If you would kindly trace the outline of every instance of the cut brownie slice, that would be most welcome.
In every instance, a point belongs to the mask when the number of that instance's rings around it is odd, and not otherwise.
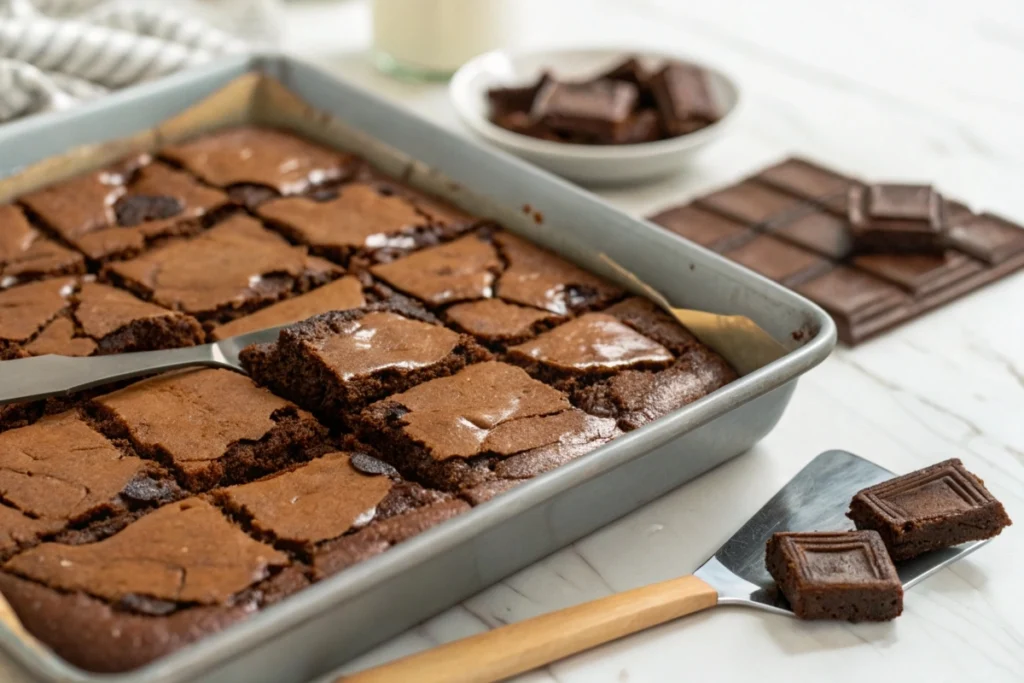
[[[163,469],[132,454],[130,450],[117,447],[86,424],[76,413],[70,412],[45,418],[35,424],[0,433],[0,559],[42,540],[73,528],[67,535],[76,538],[93,537],[100,531],[107,533],[125,526],[137,512],[178,497],[178,487]],[[87,528],[87,522],[102,519],[101,530]]]
[[[259,207],[258,213],[293,241],[309,246],[312,252],[345,264],[355,255],[369,255],[381,250],[398,253],[437,243],[473,226],[473,220],[446,220],[439,211],[432,214],[419,209],[415,203],[385,184],[352,183],[328,192],[315,193],[311,196],[282,198],[266,202]]]
[[[12,205],[0,205],[0,289],[31,280],[58,275],[79,274],[85,272],[85,260],[83,256],[46,237],[32,226],[19,207]]]
[[[903,589],[895,568],[878,533],[871,531],[849,531],[845,532],[798,532],[775,533],[767,544],[766,565],[797,617],[805,619],[835,619],[853,621],[884,621],[894,619],[903,612]]]
[[[177,240],[154,249],[132,260],[108,265],[104,270],[105,276],[160,305],[191,314],[208,323],[228,322],[284,298],[305,292],[340,275],[342,270],[307,255],[305,247],[291,246],[280,236],[264,228],[257,220],[236,214],[207,231],[189,239]]]
[[[534,308],[507,303],[499,299],[485,299],[476,301],[457,304],[446,309],[445,314],[446,319],[460,329],[472,335],[489,346],[500,348],[507,344],[514,344],[523,342],[548,328],[561,317],[552,313]]]
[[[352,155],[329,149],[277,129],[245,126],[219,131],[182,144],[164,148],[160,154],[185,168],[209,183],[227,189],[231,198],[252,208],[271,198],[301,194],[326,183],[341,181],[353,175],[359,167],[359,160]]]
[[[154,239],[197,233],[203,226],[204,217],[227,204],[228,198],[224,193],[201,184],[187,174],[158,163],[147,163],[146,156],[123,162],[118,166],[71,179],[23,197],[21,201],[51,229],[90,258],[97,261],[129,257],[140,252]]]
[[[384,550],[468,509],[466,503],[448,494],[430,490],[403,480],[390,465],[362,453],[336,452],[258,481],[222,489],[213,494],[220,504],[244,521],[253,532],[281,547],[301,554],[312,563],[314,578],[320,579]]]
[[[88,406],[88,413],[98,429],[110,438],[127,438],[141,455],[160,461],[173,470],[186,488],[195,491],[258,476],[322,454],[330,448],[325,429],[308,414],[237,373],[219,369],[176,372],[145,380],[110,394],[93,399]]]
[[[194,318],[140,300],[126,292],[87,280],[80,281],[70,277],[28,283],[0,292],[0,308],[9,312],[0,319],[0,358],[51,354],[77,356],[175,348],[203,343],[204,331]]]
[[[366,305],[362,284],[357,277],[347,276],[333,282],[296,297],[279,302],[249,315],[225,324],[214,327],[210,335],[213,340],[222,340],[230,337],[276,326],[294,323],[324,312],[357,308]]]
[[[854,496],[848,515],[858,528],[877,531],[894,560],[908,559],[929,551],[996,536],[1011,522],[1002,504],[991,495],[980,478],[967,471],[959,459],[951,459],[864,489]]]
[[[465,492],[493,486],[495,480],[512,481],[529,479],[590,452],[620,434],[613,420],[594,417],[572,407],[564,394],[529,377],[523,369],[495,361],[470,365],[453,376],[431,380],[368,407],[360,416],[359,437],[377,450],[380,457],[397,467],[406,476],[447,491]]]
[[[0,577],[0,588],[25,627],[73,664],[97,671],[121,671],[136,667],[244,618],[267,601],[268,594],[290,592],[307,584],[293,574],[286,554],[255,540],[230,523],[218,509],[200,499],[192,498],[165,506],[141,518],[109,538],[82,546],[46,542],[8,560]]]
[[[276,343],[248,348],[240,354],[243,364],[254,379],[316,414],[330,424],[345,425],[365,406],[390,394],[402,391],[427,380],[452,374],[469,363],[488,358],[489,354],[469,337],[443,327],[430,314],[396,302],[347,311],[328,312],[282,330]]]

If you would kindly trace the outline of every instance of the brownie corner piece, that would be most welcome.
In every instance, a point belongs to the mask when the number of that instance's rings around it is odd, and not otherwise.
[[[1003,506],[985,487],[983,481],[967,470],[959,459],[950,459],[862,490],[853,497],[848,515],[858,528],[878,532],[894,560],[908,559],[929,551],[993,537],[1012,523]]]
[[[893,563],[879,535],[873,531],[846,531],[842,532],[783,532],[773,534],[766,547],[766,566],[796,616],[802,619],[828,619],[853,621],[884,621],[894,619],[903,612],[903,588]]]
[[[243,350],[242,362],[256,380],[333,424],[345,424],[363,407],[389,394],[401,392],[424,381],[452,374],[471,363],[489,358],[491,354],[470,337],[441,326],[433,316],[401,299],[345,311],[334,311],[318,315],[282,330],[275,344]]]

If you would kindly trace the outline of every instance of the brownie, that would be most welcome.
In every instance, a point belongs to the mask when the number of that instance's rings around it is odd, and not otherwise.
[[[300,554],[311,563],[314,579],[321,579],[359,561],[366,559],[468,509],[468,504],[448,494],[430,490],[403,480],[392,467],[363,453],[334,452],[264,479],[219,490],[214,495],[219,504],[243,521],[251,532],[281,548]]]
[[[395,466],[406,477],[445,491],[478,493],[479,487],[491,487],[497,479],[509,483],[534,477],[590,452],[621,434],[613,420],[595,417],[572,407],[566,395],[536,380],[520,368],[499,362],[490,361],[470,365],[452,376],[434,379],[368,406],[359,417],[358,433],[361,439],[375,450],[377,456]],[[476,496],[477,502],[487,496]]]
[[[619,137],[621,128],[625,125],[634,109],[639,97],[638,87],[628,82],[606,79],[575,83],[550,81],[540,88],[532,104],[530,113],[533,118],[552,130],[569,134],[595,142],[613,142]]]
[[[550,327],[551,323],[558,321],[561,317],[547,311],[515,304],[492,298],[457,304],[445,309],[445,319],[455,327],[475,337],[492,348],[504,348],[504,345],[521,343]]]
[[[943,200],[931,186],[917,185],[877,184],[865,187],[856,185],[849,190],[849,218],[853,242],[856,250],[862,252],[897,252],[940,253],[946,249],[945,233],[947,228]]]
[[[775,533],[767,544],[766,565],[796,616],[802,619],[831,619],[855,622],[891,620],[899,616],[903,608],[903,589],[895,568],[879,535],[873,531],[847,531],[843,532],[793,532]]]
[[[199,491],[252,478],[319,455],[330,448],[326,430],[307,413],[255,384],[243,375],[224,369],[201,369],[170,373],[145,380],[92,400],[87,407],[88,415],[98,430],[110,438],[127,439],[140,455],[162,463],[173,471],[184,488]]]
[[[678,62],[671,62],[650,77],[649,83],[661,120],[661,125],[670,136],[678,136],[687,134],[705,127],[717,121],[722,116],[710,91],[705,71],[694,66]]]
[[[211,339],[215,341],[267,328],[298,322],[315,315],[329,311],[357,308],[366,305],[362,282],[356,277],[346,276],[309,292],[277,303],[226,324],[215,326],[210,333]]]
[[[227,190],[231,198],[253,209],[270,198],[306,193],[319,186],[349,178],[358,170],[359,160],[349,154],[326,148],[281,130],[250,126],[244,126],[215,132],[194,140],[161,149],[161,156],[183,167],[208,183]]]
[[[0,558],[6,558],[18,551],[69,530],[68,537],[92,538],[103,530],[121,528],[139,511],[174,499],[178,494],[178,488],[164,470],[153,463],[141,459],[128,448],[116,446],[94,430],[73,411],[44,418],[32,425],[0,433]],[[89,527],[89,522],[102,519],[99,529]]]
[[[50,229],[95,262],[125,258],[139,253],[155,240],[172,236],[194,234],[203,228],[205,219],[229,202],[225,193],[203,185],[187,174],[157,162],[148,162],[148,157],[138,157],[113,167],[74,178],[22,197],[21,201]]]
[[[241,361],[255,380],[317,415],[331,425],[346,425],[364,407],[390,394],[400,392],[424,381],[453,374],[469,363],[487,358],[489,354],[471,338],[441,326],[435,318],[409,305],[390,303],[346,311],[332,311],[283,329],[275,343],[243,349]]]
[[[0,292],[0,308],[8,312],[0,318],[0,360],[13,357],[52,354],[79,356],[175,348],[203,343],[204,331],[194,318],[138,299],[126,292],[85,279],[57,278],[24,284]]]
[[[1012,523],[1002,504],[991,495],[980,478],[967,471],[959,459],[951,459],[864,489],[853,497],[848,515],[858,528],[877,532],[894,560],[905,560],[929,551],[993,537]]]
[[[302,293],[339,276],[342,270],[322,260],[308,255],[305,247],[291,245],[280,236],[264,228],[258,221],[243,215],[234,215],[193,238],[177,240],[151,250],[134,259],[107,265],[102,273],[104,277],[161,306],[190,314],[207,324],[225,323],[248,314],[271,303]]]
[[[219,509],[200,499],[192,498],[165,506],[131,523],[117,534],[92,544],[72,545],[50,542],[39,545],[7,560],[0,575],[0,588],[25,627],[73,664],[95,671],[111,672],[132,669],[246,617],[268,601],[274,593],[287,593],[307,585],[301,576],[290,575],[288,555],[254,539],[230,522]]]
[[[258,214],[294,242],[307,245],[313,253],[347,265],[353,255],[367,255],[382,250],[401,252],[440,242],[472,227],[473,220],[447,219],[441,211],[422,210],[409,198],[394,192],[386,185],[367,183],[349,183],[329,193],[320,193],[309,196],[286,197],[265,202],[258,209]]]
[[[20,208],[14,205],[0,205],[0,290],[27,281],[59,275],[80,274],[85,272],[85,260],[82,255],[48,238],[31,224]]]

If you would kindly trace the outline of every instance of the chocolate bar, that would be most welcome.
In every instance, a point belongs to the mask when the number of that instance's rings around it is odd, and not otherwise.
[[[860,180],[796,157],[778,163],[744,180],[693,200],[690,204],[667,208],[651,217],[652,221],[679,235],[731,258],[801,293],[825,308],[837,323],[840,340],[852,346],[1024,268],[1024,228],[1004,218],[987,213],[976,213],[960,202],[944,200],[929,186],[867,186]],[[888,253],[863,253],[863,230],[859,235],[847,215],[847,201],[853,197]],[[801,269],[796,255],[807,251],[825,260],[826,268],[805,257],[808,270]],[[926,249],[926,253],[891,252],[909,246]],[[799,253],[779,249],[777,240],[801,249]],[[946,230],[932,229],[944,222]]]
[[[844,532],[787,532],[774,534],[767,545],[766,562],[769,571],[797,617],[804,619],[834,619],[854,622],[892,620],[902,613],[903,589],[895,568],[878,533],[873,531],[848,531]]]
[[[862,490],[853,498],[848,516],[854,521],[858,529],[877,531],[894,561],[908,559],[929,551],[993,537],[1012,523],[1003,506],[985,487],[983,481],[968,471],[959,459],[951,459]]]

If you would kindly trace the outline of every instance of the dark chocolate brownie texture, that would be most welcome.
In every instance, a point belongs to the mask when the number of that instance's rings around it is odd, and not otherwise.
[[[113,393],[93,399],[88,406],[88,413],[97,428],[109,437],[127,439],[142,456],[159,461],[173,471],[185,488],[196,491],[249,479],[319,455],[330,449],[325,429],[309,415],[292,404],[255,385],[249,378],[231,371],[206,369],[170,373],[136,383]]]
[[[490,354],[469,337],[443,327],[431,316],[411,306],[396,302],[347,311],[334,311],[319,315],[282,330],[276,343],[244,349],[241,355],[243,364],[254,379],[316,414],[329,424],[346,425],[368,404],[433,378],[450,375],[470,363],[488,358]]]
[[[843,532],[795,532],[775,533],[767,544],[766,565],[797,617],[804,619],[835,619],[855,622],[891,620],[901,615],[903,606],[903,589],[895,568],[878,534],[872,531],[847,531]]]
[[[216,500],[245,523],[251,532],[278,546],[300,554],[311,563],[315,579],[322,578],[384,550],[468,509],[466,503],[448,494],[429,490],[401,479],[392,467],[363,453],[335,452],[255,482],[230,487],[216,492]]]
[[[76,177],[22,197],[21,201],[47,226],[67,242],[95,261],[125,258],[139,253],[154,239],[197,233],[202,228],[204,218],[229,201],[224,193],[203,185],[187,174],[157,162],[148,163],[148,157],[139,157],[110,168]]]
[[[386,184],[350,183],[328,193],[315,193],[311,196],[289,197],[268,201],[259,207],[258,214],[294,242],[307,245],[311,252],[346,264],[354,254],[373,254],[381,250],[401,252],[436,243],[467,229],[473,225],[472,219],[447,218],[441,211],[428,212],[420,209],[412,200],[394,191]]]
[[[103,284],[71,278],[58,278],[23,284],[0,292],[0,308],[6,312],[0,319],[0,359],[20,356],[52,354],[78,356],[174,348],[202,343],[204,336],[202,328],[194,318],[138,299],[128,293]]]
[[[210,184],[227,189],[232,198],[252,208],[273,197],[303,194],[321,185],[343,180],[354,174],[361,162],[352,155],[326,148],[283,131],[270,128],[244,126],[215,132],[185,143],[164,148],[160,155],[180,165]]]
[[[959,459],[951,459],[864,489],[854,496],[848,515],[859,529],[870,529],[878,532],[894,560],[908,559],[929,551],[996,536],[1011,522],[1002,504],[991,495],[980,478],[967,471]]]
[[[359,437],[374,448],[380,457],[397,467],[405,476],[443,490],[465,492],[492,485],[497,480],[523,480],[539,475],[594,450],[620,434],[613,420],[596,418],[572,407],[564,394],[531,378],[522,368],[491,361],[470,365],[454,375],[429,381],[369,406],[360,416]]]
[[[860,252],[904,253],[908,252],[931,253],[942,253],[948,245],[944,235],[947,229],[944,202],[940,195],[930,186],[922,185],[879,184],[868,186],[855,186],[850,189],[848,216],[855,249]]]
[[[137,667],[246,617],[267,601],[268,593],[285,593],[305,586],[303,579],[290,575],[288,555],[254,539],[232,524],[221,511],[201,499],[193,498],[161,507],[105,540],[83,545],[44,543],[14,557],[5,564],[0,588],[27,629],[73,664],[96,671],[122,671]]]
[[[176,485],[161,468],[134,455],[130,449],[117,447],[90,427],[74,411],[44,418],[35,424],[0,433],[0,558],[8,557],[17,551],[69,530],[68,537],[89,538],[106,530],[122,528],[136,514],[156,504],[172,500],[179,494]],[[98,529],[87,526],[93,520],[102,520]]]
[[[85,261],[82,255],[46,237],[29,222],[20,208],[14,205],[0,205],[0,289],[31,280],[58,275],[85,273]]]
[[[341,269],[306,253],[306,247],[293,246],[252,218],[235,214],[195,237],[170,242],[129,261],[110,264],[104,269],[104,276],[157,304],[193,315],[203,322],[212,324],[228,322],[275,302],[307,291],[340,275]]]
[[[456,304],[445,310],[445,319],[459,329],[474,336],[485,344],[498,346],[523,342],[549,327],[561,317],[552,313],[534,308],[512,304],[494,298]]]

